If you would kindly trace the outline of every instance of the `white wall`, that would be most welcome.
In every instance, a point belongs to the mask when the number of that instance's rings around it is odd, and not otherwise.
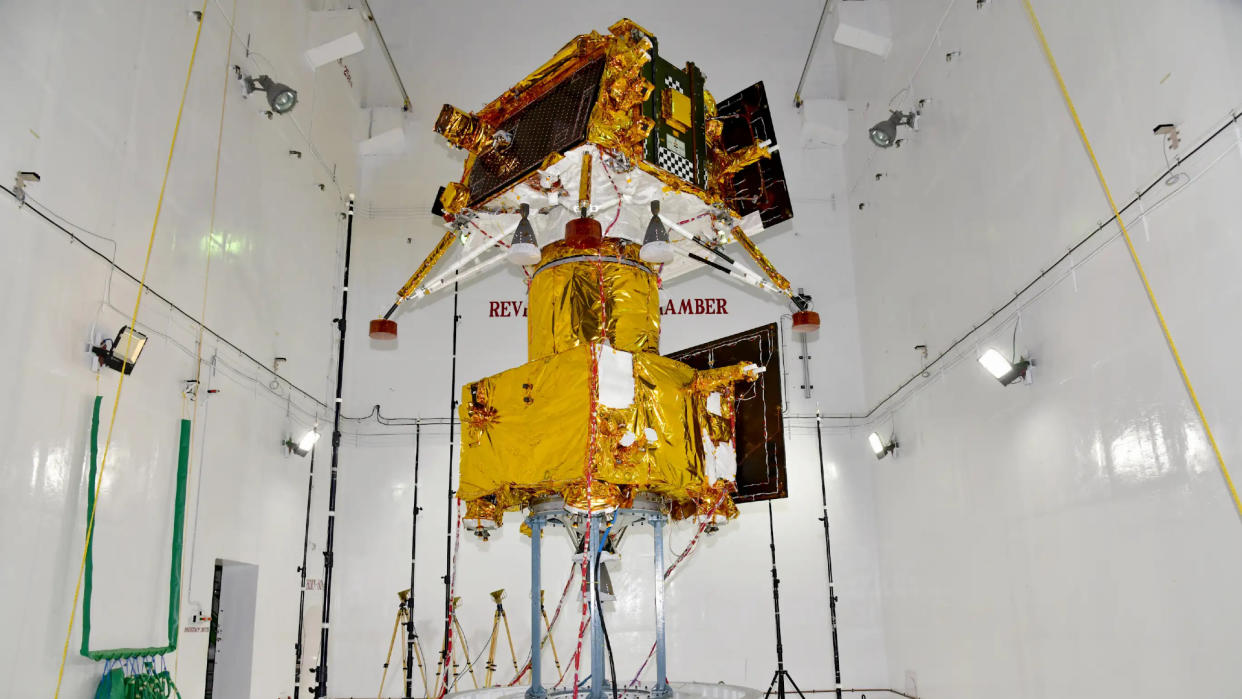
[[[206,302],[206,323],[266,366],[276,356],[288,357],[280,375],[322,399],[327,392],[342,230],[340,192],[354,183],[354,105],[338,69],[312,75],[300,60],[307,15],[297,4],[240,2],[232,60],[252,72],[268,72],[299,89],[301,102],[291,115],[270,121],[229,81],[214,240],[209,242],[209,216],[228,38],[224,9],[209,3],[147,283],[195,316]],[[10,339],[0,415],[0,559],[0,627],[0,696],[51,696],[55,683],[81,555],[91,399],[102,392],[106,427],[118,375],[107,369],[96,379],[85,351],[92,325],[110,335],[129,320],[136,284],[112,274],[110,300],[101,307],[109,265],[7,198],[0,208],[7,249],[0,263],[0,319]],[[184,3],[56,2],[5,2],[0,9],[0,56],[7,67],[0,81],[0,164],[4,172],[36,170],[44,179],[29,190],[40,206],[65,218],[65,225],[110,255],[115,241],[117,264],[137,274],[141,269],[196,25]],[[203,348],[205,387],[221,391],[199,401],[187,520],[182,625],[196,605],[210,612],[212,563],[218,556],[259,565],[253,697],[290,694],[308,460],[285,456],[280,440],[311,422],[315,407],[265,370],[208,335]],[[150,294],[143,301],[138,324],[152,337],[124,390],[98,508],[94,644],[159,645],[167,602],[168,544],[178,419],[194,408],[180,393],[194,373],[196,326]],[[184,696],[202,695],[207,633],[183,633],[175,671]],[[77,655],[81,619],[75,625],[61,696],[92,695],[102,667]],[[246,35],[262,58],[241,54]],[[209,283],[204,278],[208,245],[214,246]]]
[[[769,94],[795,210],[795,220],[759,241],[783,273],[815,296],[825,327],[812,347],[815,394],[803,399],[797,345],[787,345],[791,414],[812,415],[817,405],[855,409],[862,405],[851,252],[844,211],[845,188],[840,149],[801,151],[792,94],[822,5],[807,0],[777,12],[748,4],[644,3],[623,8],[544,2],[510,8],[481,3],[423,4],[372,2],[414,100],[406,125],[406,154],[364,158],[353,268],[360,280],[351,296],[351,327],[358,328],[387,309],[396,291],[444,231],[428,211],[437,187],[460,176],[462,158],[431,131],[442,103],[475,109],[507,88],[576,34],[605,28],[625,14],[658,35],[662,54],[675,63],[693,59],[709,75],[708,87],[719,100],[762,78]],[[365,696],[377,690],[399,590],[407,587],[414,428],[384,427],[371,420],[350,424],[360,435],[346,439],[340,488],[330,690],[334,696]],[[359,331],[351,335],[347,352],[346,414],[361,417],[379,402],[386,416],[445,418],[461,384],[525,362],[525,319],[488,317],[489,301],[525,299],[520,274],[504,269],[460,289],[456,383],[451,382],[452,293],[402,310],[397,348],[374,344]],[[752,504],[719,535],[707,539],[670,585],[670,679],[732,682],[765,688],[775,668],[765,507]],[[844,682],[851,687],[885,682],[884,638],[878,599],[871,464],[858,461],[858,434],[825,431]],[[791,498],[775,504],[788,666],[803,689],[833,686],[815,434],[804,420],[787,434]],[[527,592],[529,545],[512,513],[503,531],[487,543],[463,537],[458,574],[462,621],[473,651],[483,651],[494,608],[487,593],[502,586],[519,654],[528,637]],[[422,438],[416,622],[433,667],[441,643],[448,446],[446,426],[426,426]],[[718,277],[702,274],[668,283],[663,298],[727,297],[729,316],[665,316],[662,350],[671,351],[776,320],[787,309]],[[624,545],[624,560],[614,580],[634,596],[608,610],[619,678],[631,679],[650,646],[650,534],[638,529]],[[552,608],[564,582],[569,552],[563,534],[554,531],[545,550],[545,585]],[[805,94],[810,98],[836,95],[832,52],[821,50]],[[579,616],[571,600],[557,630],[562,661],[573,652]],[[692,533],[680,524],[669,535],[678,550]],[[512,676],[503,642],[498,679]],[[397,696],[399,682],[390,680],[385,696]]]
[[[935,698],[1234,695],[1233,652],[1239,643],[1240,523],[1127,252],[1112,224],[893,401],[883,405],[865,428],[894,429],[903,449],[877,466],[876,487],[889,684]],[[945,11],[946,3],[893,2],[894,50],[887,61],[839,48],[843,90],[854,114],[847,158],[851,192],[851,222],[868,408],[921,368],[913,345],[926,344],[935,358],[1111,214],[1020,3],[954,4],[908,94],[898,95],[894,107],[929,98],[918,134],[904,133],[904,147],[880,152],[864,135],[908,81]],[[1154,125],[1171,121],[1181,128],[1183,156],[1242,105],[1241,57],[1235,38],[1242,29],[1242,8],[1231,2],[1044,2],[1034,3],[1114,194],[1124,204],[1167,167]],[[1230,324],[1238,299],[1236,193],[1242,181],[1241,136],[1231,127],[1127,213],[1131,233],[1228,464],[1238,468],[1242,414],[1227,379],[1232,373]],[[1037,359],[1033,385],[1001,388],[973,361],[990,344],[1007,352],[1019,308],[1018,352]]]

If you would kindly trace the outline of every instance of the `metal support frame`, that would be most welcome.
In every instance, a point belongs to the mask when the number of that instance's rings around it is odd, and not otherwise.
[[[665,639],[666,621],[664,610],[664,548],[663,529],[668,517],[663,501],[637,499],[633,508],[618,509],[612,513],[593,514],[588,521],[585,515],[571,512],[565,509],[563,501],[558,496],[533,505],[525,521],[531,530],[531,648],[531,684],[525,694],[526,699],[547,699],[548,693],[542,683],[541,653],[542,639],[540,604],[542,534],[547,526],[558,525],[573,530],[586,526],[590,527],[590,541],[593,548],[600,549],[606,516],[610,519],[614,540],[628,526],[645,522],[652,526],[654,535],[654,566],[657,679],[649,695],[654,699],[666,699],[672,695],[666,680],[667,671]],[[591,565],[594,551],[582,551],[588,558],[588,576],[591,636],[590,648],[591,664],[591,683],[588,699],[608,699],[610,688],[606,680],[605,640],[603,636],[595,565]]]
[[[656,681],[651,693],[652,699],[663,699],[671,695],[667,682],[666,643],[666,618],[664,605],[665,587],[664,545],[663,530],[666,518],[661,516],[648,519],[653,526],[654,538],[654,598],[656,629]]]
[[[531,685],[524,694],[529,699],[545,699],[548,695],[542,684],[541,650],[542,642],[542,631],[540,627],[541,556],[542,532],[545,520],[542,516],[533,515],[526,520],[531,530],[531,588],[530,593],[531,617]]]

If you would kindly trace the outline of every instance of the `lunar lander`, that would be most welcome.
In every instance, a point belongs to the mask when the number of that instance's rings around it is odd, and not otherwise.
[[[525,528],[531,535],[531,699],[547,696],[540,675],[540,542],[543,528],[562,525],[573,536],[582,560],[591,628],[591,697],[603,697],[605,685],[599,602],[600,559],[633,523],[650,524],[655,534],[656,680],[652,696],[668,695],[665,681],[662,530],[668,519],[694,518],[703,528],[714,528],[735,516],[738,481],[738,391],[765,379],[763,359],[699,368],[659,354],[661,284],[705,266],[791,304],[794,332],[811,332],[820,324],[807,296],[796,294],[750,237],[793,216],[762,82],[718,103],[705,87],[703,73],[692,62],[678,68],[659,55],[656,37],[630,20],[620,20],[607,32],[578,35],[544,65],[473,114],[445,104],[434,127],[449,143],[468,152],[462,177],[440,189],[434,206],[449,228],[382,317],[370,322],[371,337],[395,338],[397,309],[508,261],[523,266],[528,278],[528,360],[524,365],[464,385],[458,410],[462,431],[458,496],[465,505],[464,526],[482,536],[500,525],[506,512],[525,511]],[[459,258],[433,278],[431,273],[454,245],[463,247]],[[741,263],[726,250],[735,242],[760,271]],[[764,440],[781,439],[778,406],[774,425],[765,425]]]

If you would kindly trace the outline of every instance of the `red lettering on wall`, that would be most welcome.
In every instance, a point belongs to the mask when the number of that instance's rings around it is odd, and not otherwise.
[[[663,306],[659,307],[659,314],[664,315],[717,315],[728,314],[727,299],[723,298],[692,298],[688,299],[667,299]],[[528,317],[529,306],[524,301],[518,300],[488,301],[488,317],[495,318],[524,318]]]

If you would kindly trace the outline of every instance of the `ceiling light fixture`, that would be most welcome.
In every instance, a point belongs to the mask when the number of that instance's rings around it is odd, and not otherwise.
[[[877,459],[882,459],[887,455],[895,452],[898,447],[898,444],[895,438],[890,438],[887,442],[877,433],[873,432],[868,437],[868,443],[870,447]]]
[[[1007,386],[1027,377],[1029,368],[1033,365],[1032,361],[1026,358],[1019,358],[1017,362],[1011,361],[994,348],[989,348],[978,359],[979,363],[995,378],[1003,385]]]
[[[98,358],[101,364],[115,370],[120,371],[127,375],[131,373],[147,341],[146,335],[127,326],[123,326],[118,332],[114,340],[105,339],[98,346],[92,347],[92,351]]]
[[[520,207],[521,218],[513,235],[507,255],[507,259],[512,263],[523,266],[536,264],[540,261],[541,255],[534,229],[528,218],[530,209],[529,204],[523,203]]]
[[[880,148],[889,148],[897,141],[897,126],[907,126],[915,130],[917,112],[903,112],[894,110],[887,119],[879,122],[869,129],[869,135],[872,142]]]

